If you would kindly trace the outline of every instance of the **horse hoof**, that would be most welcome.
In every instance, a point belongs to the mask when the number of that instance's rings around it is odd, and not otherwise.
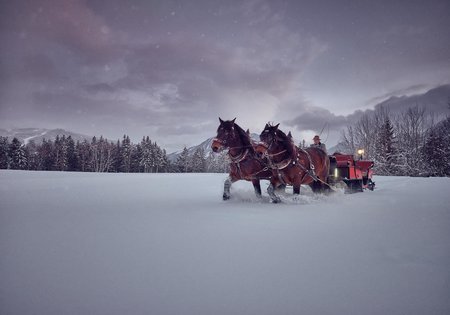
[[[226,195],[223,195],[223,200],[225,201],[230,199],[230,196]]]
[[[281,199],[277,198],[278,199],[274,199],[273,198],[272,203],[276,204],[281,202]]]

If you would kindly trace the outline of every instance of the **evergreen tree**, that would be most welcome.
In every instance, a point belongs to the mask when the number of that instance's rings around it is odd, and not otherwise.
[[[14,138],[9,146],[9,147],[10,167],[12,169],[20,169],[22,170],[27,169],[28,163],[25,149],[21,142],[16,138]]]
[[[389,118],[386,116],[382,125],[375,144],[375,149],[373,153],[373,157],[375,161],[376,169],[377,173],[381,175],[396,175],[397,173],[396,166],[397,168],[396,155],[395,144],[394,129]]]
[[[189,153],[186,147],[185,146],[182,152],[178,157],[176,163],[176,167],[178,171],[178,172],[185,173],[189,172],[190,171],[189,162]]]
[[[132,150],[132,147],[130,139],[127,135],[123,136],[121,152],[122,154],[122,160],[121,171],[127,173],[131,171]]]
[[[162,152],[162,157],[160,165],[160,172],[167,172],[170,166],[170,163],[165,149],[163,149]]]
[[[53,170],[54,163],[55,159],[54,160],[53,144],[51,140],[47,140],[44,138],[42,143],[38,148],[38,169],[41,170],[46,170],[48,171]]]
[[[142,155],[142,149],[140,145],[135,145],[131,143],[131,147],[130,166],[130,172],[137,173],[141,172],[140,163],[140,162]]]
[[[198,147],[193,154],[190,160],[191,168],[192,172],[201,173],[205,172],[206,170],[206,160],[204,155],[204,150],[202,147]]]
[[[54,143],[55,161],[54,169],[60,171],[66,171],[68,167],[68,148],[66,138],[64,134],[61,139],[58,134]]]
[[[25,148],[27,153],[28,165],[28,169],[31,170],[39,170],[39,167],[41,164],[39,153],[39,145],[38,145],[33,141],[35,140],[31,140],[26,144]]]
[[[67,138],[67,170],[70,171],[78,171],[77,167],[78,163],[78,158],[77,153],[75,147],[75,142],[70,135]]]
[[[423,149],[424,161],[429,174],[433,176],[446,176],[450,175],[450,116],[448,118],[432,128],[431,127],[426,139]]]
[[[155,142],[153,146],[153,168],[155,173],[161,172],[162,167],[164,162],[163,152],[156,142]]]
[[[444,142],[441,136],[435,128],[432,128],[427,136],[425,144],[423,148],[423,153],[426,160],[426,163],[429,174],[435,176],[443,176],[442,162],[445,160],[444,154],[445,154]]]
[[[8,153],[9,149],[9,144],[8,139],[9,138],[0,136],[0,169],[8,169],[9,165],[9,157]]]
[[[86,139],[84,139],[81,143],[77,140],[76,149],[76,153],[78,165],[77,166],[77,170],[81,171],[82,172],[87,172],[91,171],[90,165],[91,155],[91,149],[90,145]]]
[[[143,138],[141,142],[141,150],[142,150],[140,159],[140,163],[139,163],[144,173],[150,173],[152,170],[153,163],[152,148],[152,144],[148,136]]]
[[[117,173],[121,171],[121,167],[123,164],[123,157],[122,150],[120,142],[120,140],[117,140],[116,144],[112,152],[113,165],[112,166],[112,171]]]
[[[229,164],[230,162],[227,153],[223,151],[223,152],[211,154],[207,157],[206,162],[207,168],[206,172],[223,173],[228,173],[229,171]]]
[[[442,135],[443,142],[444,146],[444,155],[442,163],[443,167],[443,172],[445,176],[450,176],[450,117],[447,117],[442,123],[439,130]]]

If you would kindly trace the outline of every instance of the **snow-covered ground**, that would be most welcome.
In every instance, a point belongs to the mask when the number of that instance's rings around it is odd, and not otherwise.
[[[251,183],[242,182],[232,187],[233,199],[224,203],[221,198],[224,174],[112,174],[0,171],[0,314],[184,314],[409,314],[450,314],[450,178],[376,177],[377,190],[351,195],[313,196],[307,188],[297,201],[286,195],[284,204],[270,204],[266,193],[262,201],[255,199]]]

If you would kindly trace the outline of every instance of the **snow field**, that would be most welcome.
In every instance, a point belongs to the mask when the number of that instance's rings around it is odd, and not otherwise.
[[[375,177],[376,191],[349,195],[315,196],[306,187],[295,201],[290,195],[283,196],[283,204],[271,204],[266,192],[267,182],[261,182],[264,193],[262,201],[255,197],[251,183],[239,182],[232,186],[232,199],[225,202],[221,200],[225,174],[116,174],[0,171],[0,314],[450,314],[450,211],[450,178]]]

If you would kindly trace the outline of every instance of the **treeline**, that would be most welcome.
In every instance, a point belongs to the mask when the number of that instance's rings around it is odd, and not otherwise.
[[[36,170],[51,171],[94,172],[154,173],[175,172],[185,173],[196,172],[228,172],[228,164],[225,154],[205,156],[204,149],[197,148],[191,155],[185,147],[175,162],[171,163],[168,158],[166,151],[150,140],[148,136],[143,138],[141,142],[135,145],[131,142],[129,136],[125,135],[121,141],[112,142],[102,137],[93,137],[91,141],[74,141],[71,136],[58,136],[54,141],[45,139],[38,144],[31,140],[27,144],[23,144],[15,137],[10,143],[7,137],[0,137],[0,169]]]
[[[229,172],[229,164],[228,155],[224,152],[217,154],[211,154],[205,157],[205,152],[203,148],[199,146],[191,155],[188,150],[185,146],[182,152],[178,156],[173,166],[173,171],[181,173],[224,173]]]
[[[450,116],[437,122],[435,118],[422,107],[414,106],[399,114],[394,115],[384,108],[380,108],[372,113],[363,115],[354,125],[348,126],[342,134],[342,141],[338,147],[339,151],[354,153],[360,148],[365,149],[364,158],[374,160],[376,173],[382,175],[415,176],[450,176]]]
[[[76,142],[69,136],[57,136],[54,141],[44,139],[39,145],[30,140],[25,146],[15,137],[10,143],[6,137],[0,137],[0,168],[5,169],[60,171],[101,172],[137,172],[152,173],[169,171],[170,165],[165,151],[147,137],[143,138],[140,144],[133,144],[128,136],[124,136],[122,140],[115,143],[104,138],[93,137],[90,142],[86,140]]]

